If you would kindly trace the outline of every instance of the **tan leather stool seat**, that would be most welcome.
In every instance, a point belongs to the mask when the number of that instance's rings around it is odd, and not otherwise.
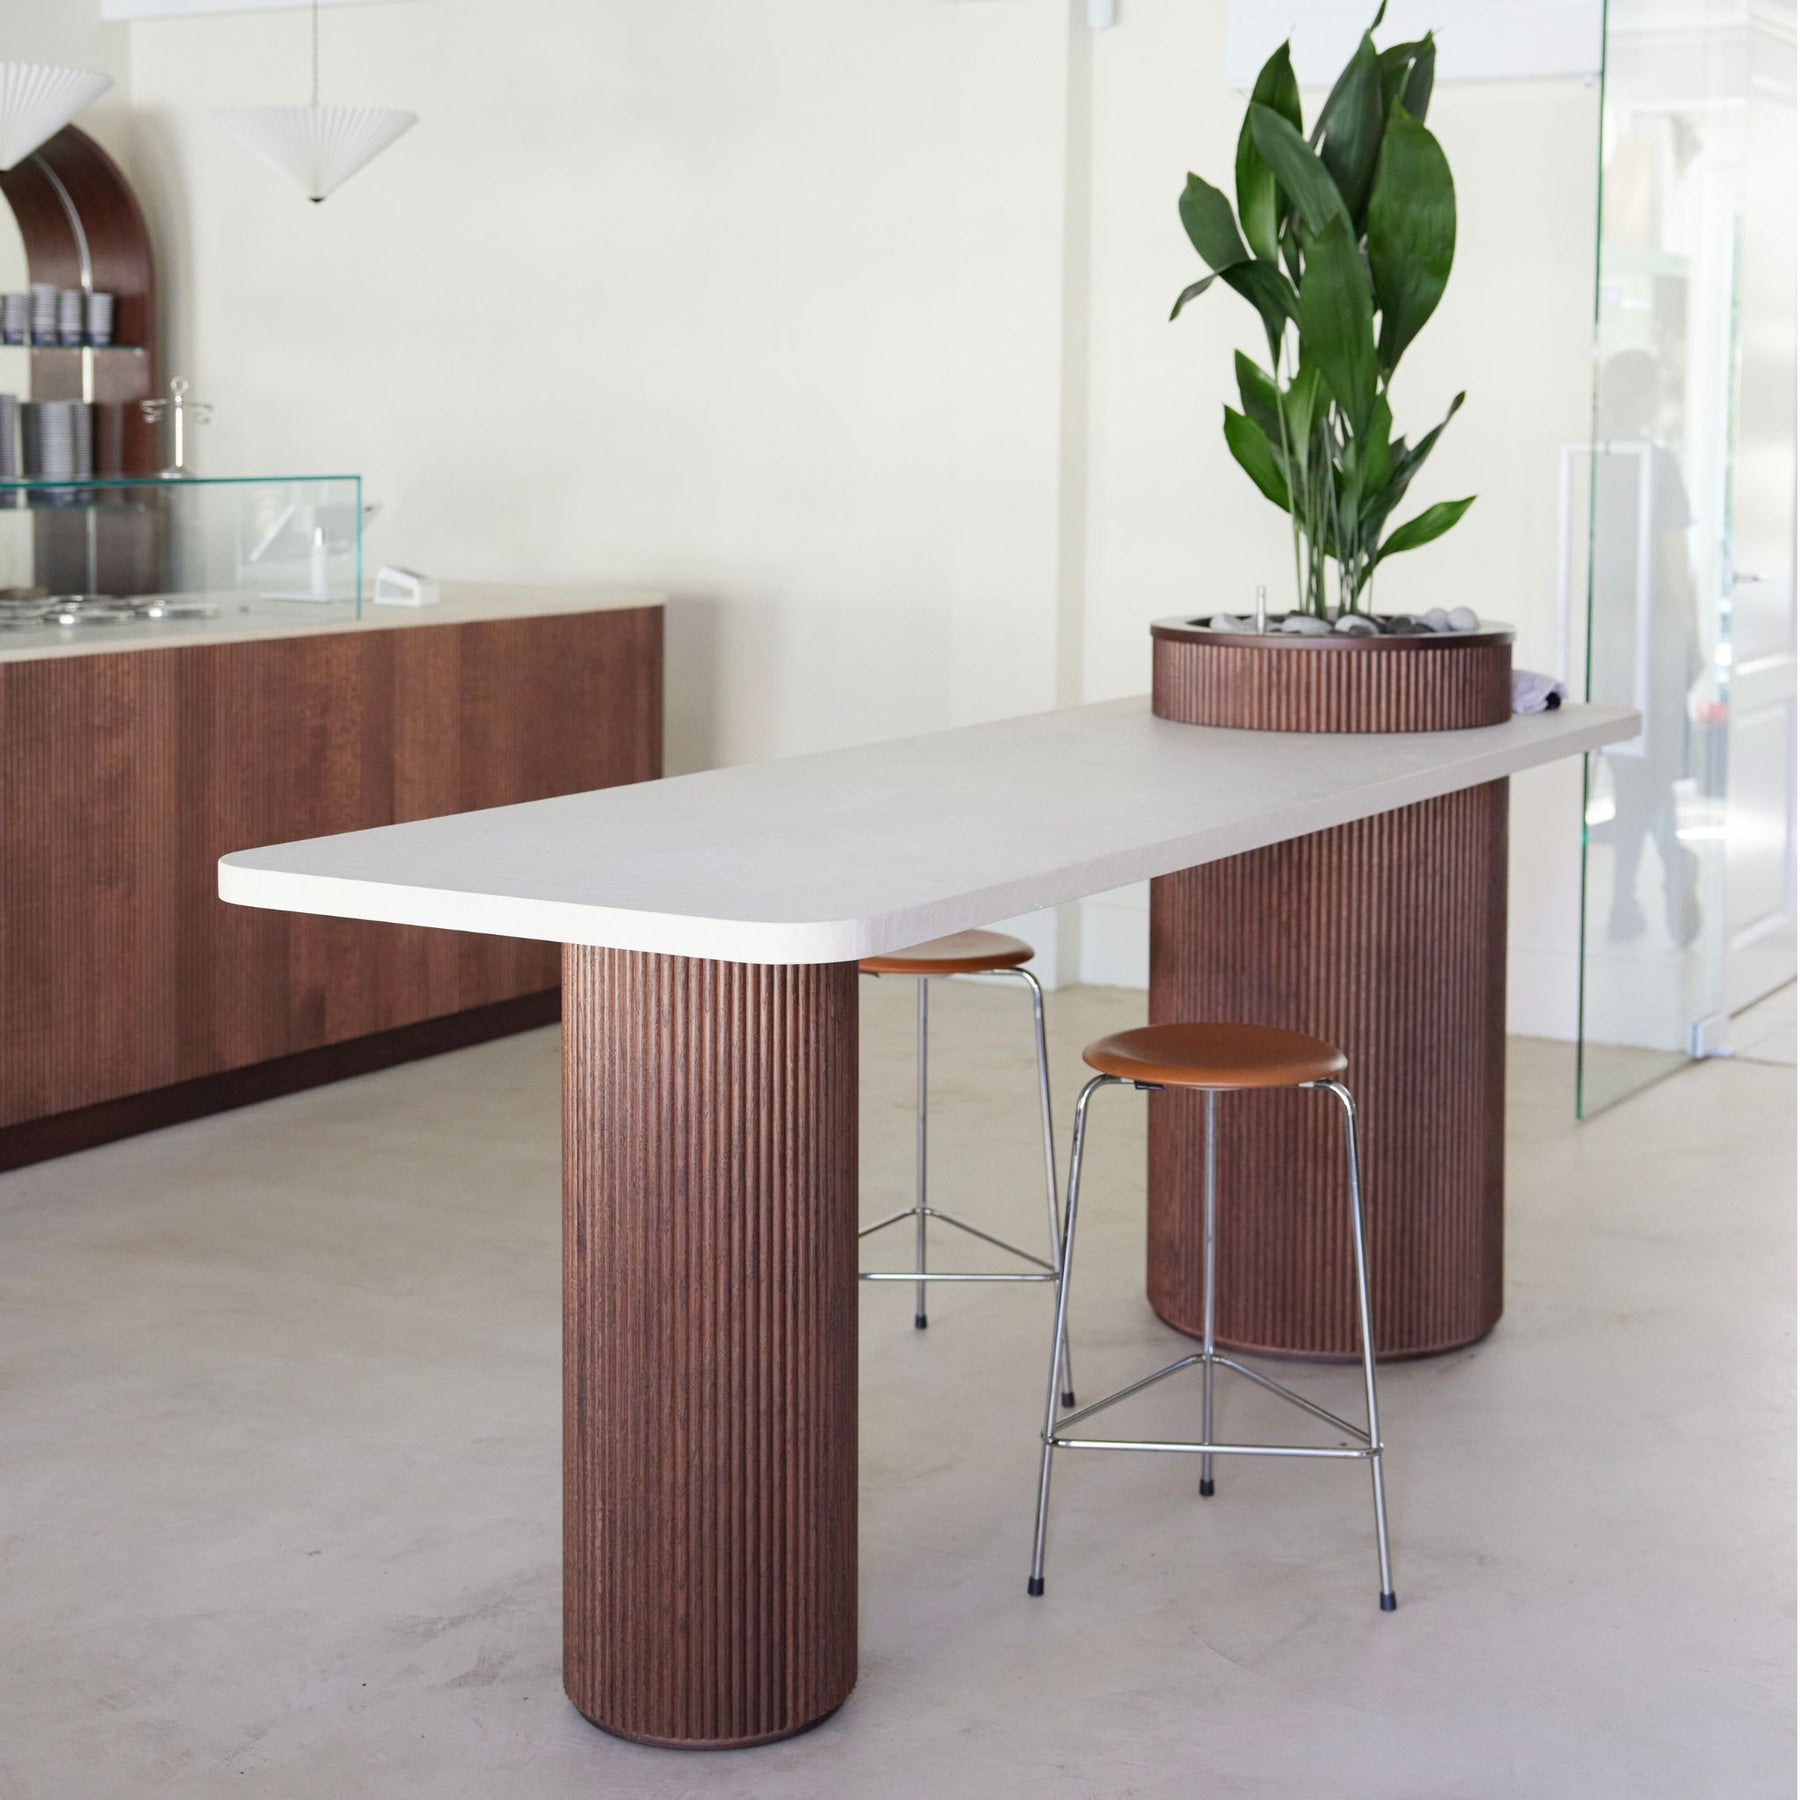
[[[931,940],[903,949],[862,959],[859,965],[862,972],[879,975],[947,976],[1016,968],[1030,961],[1034,953],[1030,945],[1009,935],[982,929],[970,929]]]
[[[1102,1074],[1155,1086],[1223,1090],[1288,1087],[1341,1077],[1348,1065],[1344,1053],[1326,1041],[1301,1033],[1257,1025],[1189,1022],[1149,1026],[1113,1034],[1089,1045],[1084,1052],[1085,1063]]]

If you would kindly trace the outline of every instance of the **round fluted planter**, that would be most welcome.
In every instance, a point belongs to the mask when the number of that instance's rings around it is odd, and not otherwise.
[[[1507,783],[1502,780],[1162,878],[1152,883],[1150,1020],[1235,1019],[1311,1032],[1343,1047],[1360,1112],[1376,1347],[1385,1359],[1422,1356],[1461,1347],[1491,1331],[1502,1310]],[[1185,723],[1285,732],[1429,732],[1500,724],[1511,716],[1511,632],[1497,626],[1466,634],[1374,638],[1229,635],[1178,619],[1154,625],[1155,713]],[[1358,1352],[1343,1147],[1328,1108],[1314,1095],[1281,1092],[1225,1095],[1219,1107],[1218,1338],[1238,1350],[1320,1359],[1352,1359]],[[1170,1090],[1149,1096],[1148,1299],[1167,1324],[1198,1337],[1203,1321],[1202,1101]]]
[[[1512,630],[1488,625],[1474,632],[1402,636],[1294,635],[1215,632],[1202,620],[1167,619],[1153,623],[1153,711],[1162,717],[1185,723],[1263,730],[1307,732],[1415,732],[1465,728],[1505,722],[1511,712]]]

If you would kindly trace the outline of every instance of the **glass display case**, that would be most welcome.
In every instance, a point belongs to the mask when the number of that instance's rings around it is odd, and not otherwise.
[[[18,648],[22,632],[56,638],[120,623],[216,619],[233,630],[327,618],[356,619],[361,609],[363,513],[360,478],[354,475],[0,478],[0,644]]]

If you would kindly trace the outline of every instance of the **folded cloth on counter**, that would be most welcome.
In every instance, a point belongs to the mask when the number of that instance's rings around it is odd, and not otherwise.
[[[1526,670],[1514,669],[1512,676],[1512,709],[1515,714],[1528,714],[1557,710],[1567,698],[1566,685],[1553,677]]]

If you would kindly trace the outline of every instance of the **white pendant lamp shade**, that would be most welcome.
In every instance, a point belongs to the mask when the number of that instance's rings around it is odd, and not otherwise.
[[[224,109],[216,115],[223,128],[277,171],[295,180],[315,203],[322,200],[417,122],[418,115],[403,110],[317,104]]]
[[[25,62],[0,62],[0,170],[11,170],[65,126],[87,105],[112,86],[112,77],[100,71]]]

